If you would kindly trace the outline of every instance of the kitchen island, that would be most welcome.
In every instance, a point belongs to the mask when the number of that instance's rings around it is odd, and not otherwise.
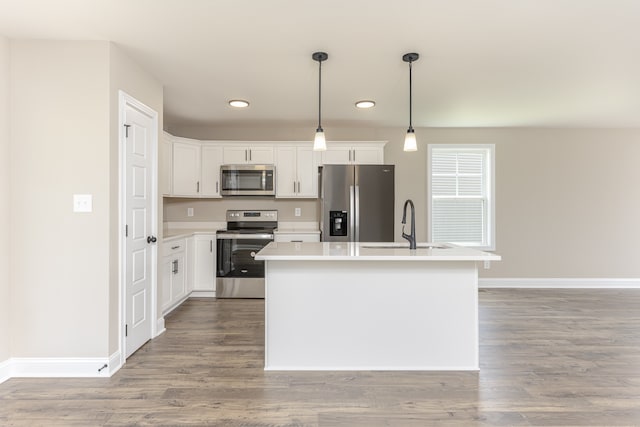
[[[454,245],[420,244],[414,251],[401,243],[328,243],[271,242],[256,255],[256,259],[266,261],[265,332],[265,370],[478,370],[478,262],[500,261],[500,256]]]

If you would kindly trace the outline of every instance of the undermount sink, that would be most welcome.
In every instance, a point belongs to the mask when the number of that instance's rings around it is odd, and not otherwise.
[[[372,249],[409,249],[409,243],[382,243],[380,244],[370,244],[362,245],[361,248]],[[441,244],[425,243],[417,243],[417,249],[449,249],[450,247],[446,245]]]

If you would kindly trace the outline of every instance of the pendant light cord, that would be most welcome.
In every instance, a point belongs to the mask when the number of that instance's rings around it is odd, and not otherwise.
[[[412,79],[412,62],[414,61],[409,61],[409,68],[410,72],[409,81],[410,90],[409,99],[409,104],[410,120],[409,129],[412,130]]]
[[[319,64],[319,97],[318,101],[319,105],[318,112],[319,119],[318,120],[318,130],[322,130],[321,123],[321,70],[322,62],[320,59]]]

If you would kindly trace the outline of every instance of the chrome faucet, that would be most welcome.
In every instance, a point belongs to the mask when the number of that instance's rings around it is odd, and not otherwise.
[[[411,199],[407,199],[404,204],[403,210],[402,225],[403,223],[402,232],[402,237],[408,240],[410,249],[416,249],[417,245],[416,246],[415,225],[415,212],[414,205]],[[407,206],[409,203],[411,207],[411,232],[408,236],[404,231],[405,226],[406,222]]]

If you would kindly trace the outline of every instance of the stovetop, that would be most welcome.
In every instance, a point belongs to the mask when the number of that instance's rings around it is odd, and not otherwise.
[[[228,210],[226,214],[227,222],[227,230],[218,230],[218,233],[231,232],[241,234],[271,233],[278,227],[277,218],[277,210]]]

